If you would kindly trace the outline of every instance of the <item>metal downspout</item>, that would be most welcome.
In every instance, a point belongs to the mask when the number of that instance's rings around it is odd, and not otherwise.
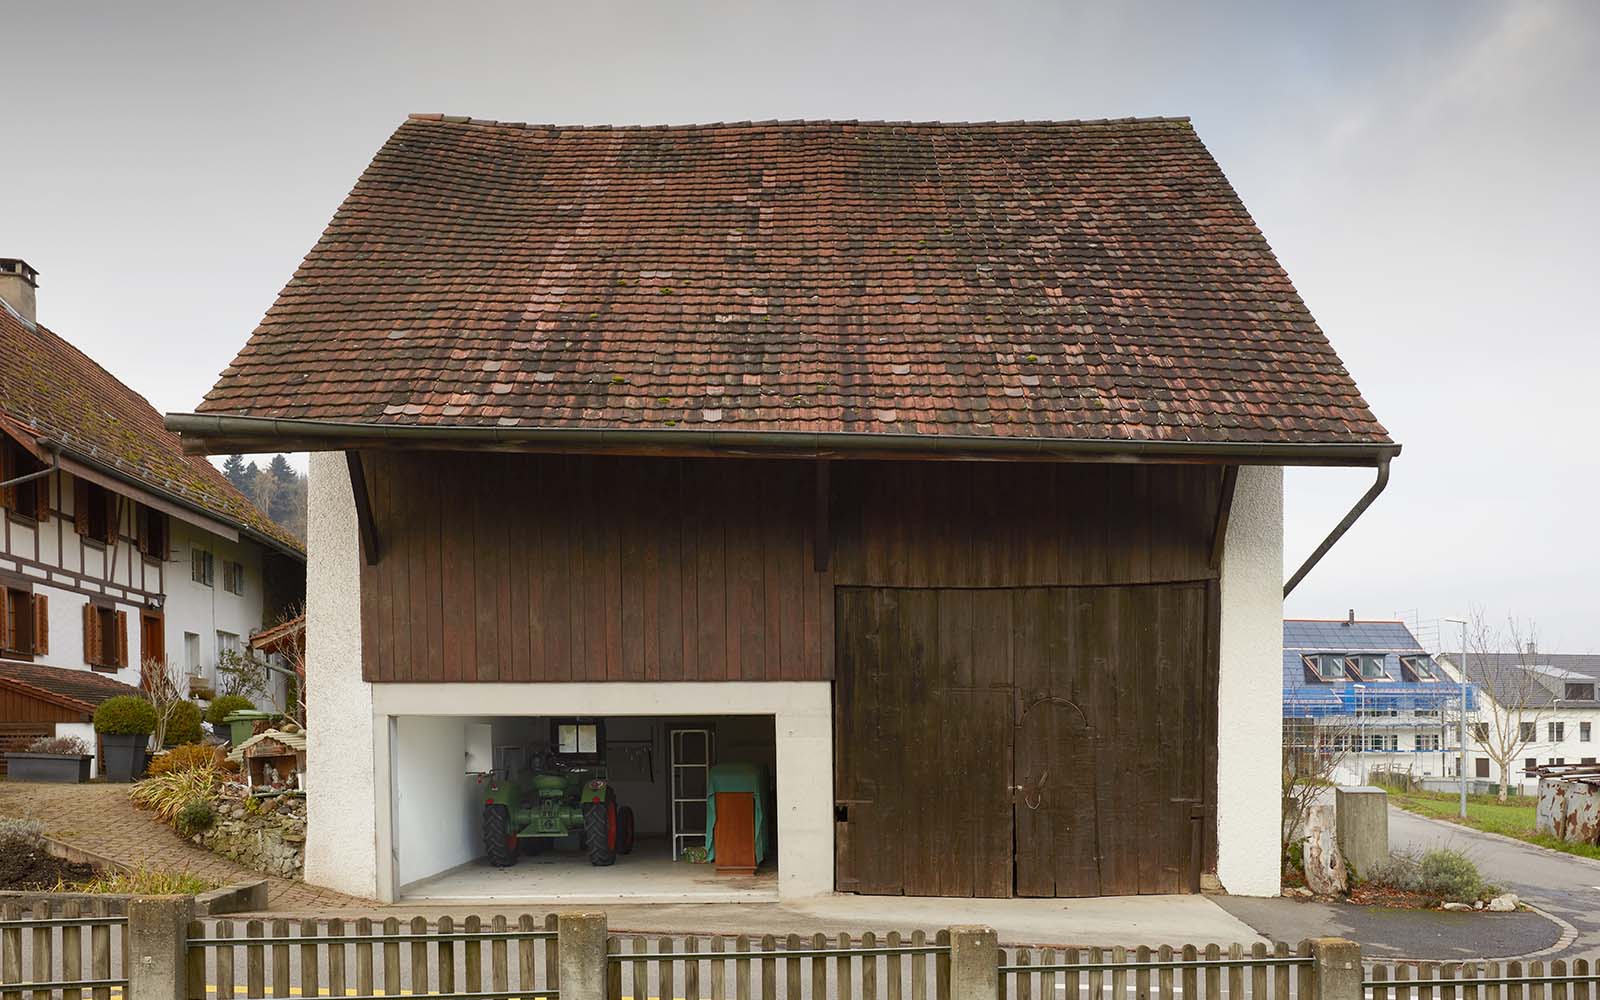
[[[1389,480],[1391,455],[1381,455],[1378,461],[1377,477],[1374,483],[1291,577],[1283,588],[1283,597],[1287,597],[1370,506],[1385,489]]]

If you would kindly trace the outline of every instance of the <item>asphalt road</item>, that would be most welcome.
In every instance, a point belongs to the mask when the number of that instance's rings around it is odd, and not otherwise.
[[[1563,956],[1600,953],[1600,862],[1568,855],[1488,835],[1455,824],[1433,820],[1391,807],[1389,835],[1391,850],[1425,850],[1432,847],[1446,847],[1460,850],[1475,861],[1486,879],[1513,892],[1526,901],[1569,922],[1579,931],[1579,940]]]

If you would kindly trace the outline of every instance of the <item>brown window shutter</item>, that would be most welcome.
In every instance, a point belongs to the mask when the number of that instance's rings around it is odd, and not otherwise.
[[[89,494],[88,483],[84,480],[74,477],[74,511],[75,531],[81,535],[87,535],[90,529],[89,520]]]
[[[10,593],[6,588],[0,587],[0,649],[8,650],[13,648],[13,639],[15,624],[13,620],[12,605],[10,598]]]
[[[33,652],[38,655],[43,655],[49,653],[48,601],[45,595],[34,594],[32,599],[33,609]]]
[[[34,512],[34,518],[41,525],[47,522],[50,515],[50,483],[56,477],[52,475],[36,480],[35,491],[36,510]]]
[[[100,665],[101,657],[101,645],[99,631],[99,618],[96,607],[91,603],[86,603],[83,607],[83,640],[84,658],[86,662],[92,665]]]
[[[128,667],[128,626],[126,612],[118,611],[115,614],[116,667]]]

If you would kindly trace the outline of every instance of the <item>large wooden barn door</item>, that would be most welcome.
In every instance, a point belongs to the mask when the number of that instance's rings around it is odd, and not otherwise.
[[[1010,779],[1012,700],[1009,682],[992,670],[993,656],[1004,658],[1009,641],[1009,601],[1004,591],[839,589],[836,711],[837,889],[871,894],[1006,897],[1012,892]]]
[[[1194,848],[1205,788],[1206,586],[1200,583],[1144,586],[946,590],[838,589],[839,636],[836,690],[836,793],[839,800],[838,889],[866,893],[969,896],[1079,896],[1194,891]]]

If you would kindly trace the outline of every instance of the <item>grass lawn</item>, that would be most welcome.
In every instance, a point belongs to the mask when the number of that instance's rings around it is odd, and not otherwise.
[[[1565,853],[1600,859],[1600,845],[1570,843],[1535,831],[1536,798],[1529,796],[1511,799],[1501,804],[1494,796],[1469,796],[1465,825],[1483,831],[1504,835],[1536,845]],[[1456,794],[1425,792],[1391,792],[1390,800],[1399,807],[1425,816],[1455,822],[1463,822],[1459,817],[1459,798]]]

